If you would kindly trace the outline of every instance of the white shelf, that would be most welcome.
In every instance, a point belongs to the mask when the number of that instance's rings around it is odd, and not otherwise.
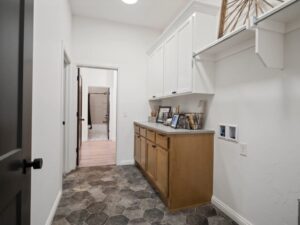
[[[257,25],[264,21],[268,20],[287,24],[292,22],[295,21],[300,18],[300,0],[292,0],[283,4],[271,11],[255,19],[254,24]]]
[[[214,96],[213,92],[212,94],[204,93],[194,93],[188,92],[190,93],[180,93],[172,95],[165,96],[154,98],[149,99],[149,101],[153,102],[154,101],[161,101],[161,100],[173,98],[185,96],[194,96],[205,97]]]
[[[220,56],[233,54],[247,48],[255,46],[255,53],[267,68],[278,69],[284,69],[284,36],[286,33],[300,28],[300,0],[291,0],[257,18],[254,17],[250,27],[244,26],[233,32],[217,40],[204,48],[197,53],[194,54],[194,58],[203,62],[206,61],[216,61],[222,58]]]
[[[227,35],[226,35],[207,46],[194,55],[194,57],[198,57],[201,61],[202,58],[203,60],[208,59],[214,60],[216,59],[216,55],[218,55],[231,49],[235,46],[240,44],[248,40],[253,39],[253,41],[255,37],[255,33],[252,29],[248,29],[245,25],[237,30]]]

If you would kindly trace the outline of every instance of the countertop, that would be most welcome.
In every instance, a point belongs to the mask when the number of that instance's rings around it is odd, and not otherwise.
[[[161,133],[169,135],[186,134],[213,134],[216,132],[212,130],[204,130],[206,129],[200,130],[195,130],[179,129],[175,129],[169,126],[166,126],[162,124],[157,123],[143,122],[139,122],[135,121],[134,124],[150,129]]]

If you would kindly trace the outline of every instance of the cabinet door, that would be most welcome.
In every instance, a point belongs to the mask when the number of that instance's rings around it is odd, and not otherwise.
[[[163,96],[163,87],[164,69],[164,50],[163,45],[156,50],[154,60],[155,68],[155,72],[153,77],[154,83],[154,87],[155,93],[154,93],[156,97],[160,97]]]
[[[154,182],[156,179],[156,174],[157,160],[156,149],[156,145],[152,142],[148,141],[147,144],[147,172],[148,174]]]
[[[178,74],[178,40],[177,33],[176,33],[170,37],[166,42],[164,52],[165,50],[164,59],[164,95],[167,95],[176,94],[177,90]]]
[[[178,93],[181,93],[192,92],[192,80],[193,76],[192,72],[193,62],[193,20],[191,17],[178,31],[178,90],[177,88]]]
[[[168,156],[168,151],[160,147],[157,147],[157,170],[156,183],[158,187],[162,194],[166,197],[168,197],[168,161],[169,163]]]
[[[136,162],[140,165],[141,165],[141,139],[140,135],[137,135],[136,133],[135,138],[135,142],[134,157]]]
[[[148,90],[149,94],[148,94],[150,98],[157,98],[163,96],[163,86],[164,66],[164,53],[162,45],[161,47],[157,48],[154,52],[149,58],[149,65],[148,84]]]
[[[147,153],[146,139],[143,137],[141,137],[141,166],[145,171],[146,169]]]
[[[155,85],[154,81],[155,67],[155,51],[153,54],[149,56],[148,63],[148,68],[147,85],[147,90],[149,98],[155,98]]]

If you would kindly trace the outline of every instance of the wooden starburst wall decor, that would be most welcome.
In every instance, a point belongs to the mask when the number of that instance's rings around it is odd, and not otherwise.
[[[290,0],[222,0],[222,5],[220,19],[219,34],[219,38],[229,33],[234,31],[242,26],[250,23],[250,18],[254,16],[258,17],[259,16],[269,11],[283,3],[284,3]]]

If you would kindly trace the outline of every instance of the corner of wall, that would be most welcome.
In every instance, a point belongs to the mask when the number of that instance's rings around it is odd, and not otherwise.
[[[50,212],[46,222],[45,225],[51,225],[53,221],[55,214],[61,198],[62,194],[62,190],[59,190],[59,191],[55,200],[53,204]]]
[[[236,222],[241,225],[255,225],[242,216],[237,212],[231,208],[230,207],[215,196],[213,196],[212,199],[212,204],[214,205],[222,211],[228,216]]]

